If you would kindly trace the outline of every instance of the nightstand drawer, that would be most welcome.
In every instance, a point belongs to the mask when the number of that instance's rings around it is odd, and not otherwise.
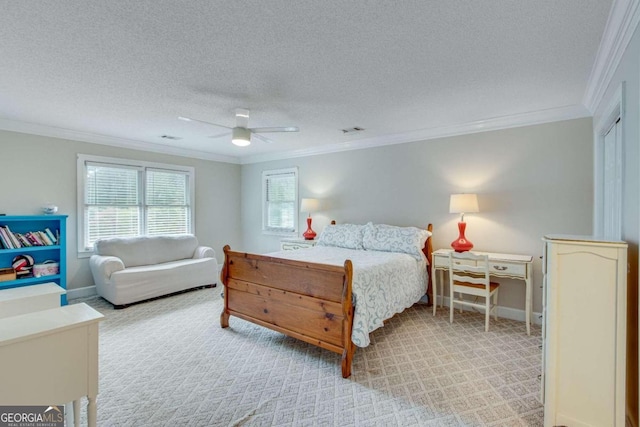
[[[306,248],[310,248],[315,246],[317,242],[316,240],[291,239],[290,239],[281,239],[281,250],[296,250]]]

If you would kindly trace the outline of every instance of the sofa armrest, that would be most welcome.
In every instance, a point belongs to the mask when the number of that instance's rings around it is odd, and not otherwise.
[[[125,266],[120,258],[113,256],[92,255],[90,259],[90,268],[94,278],[94,281],[103,280],[108,280],[114,272],[124,270]]]
[[[192,259],[209,258],[215,258],[215,252],[213,248],[205,246],[198,246],[195,251]]]

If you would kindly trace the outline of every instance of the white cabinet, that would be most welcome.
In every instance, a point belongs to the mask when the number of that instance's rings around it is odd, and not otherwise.
[[[73,401],[73,410],[75,425],[79,427],[81,398],[87,398],[87,422],[89,427],[95,427],[97,414],[96,399],[98,392],[98,374],[99,322],[103,320],[104,316],[84,303],[80,303],[50,309],[32,312],[0,319],[0,376],[2,383],[0,390],[0,401],[4,405],[16,406],[29,405],[50,405]]]
[[[618,241],[609,241],[587,236],[548,235],[544,237],[543,348],[542,398],[544,405],[544,426],[565,425],[570,426],[625,427],[626,307],[627,243]]]

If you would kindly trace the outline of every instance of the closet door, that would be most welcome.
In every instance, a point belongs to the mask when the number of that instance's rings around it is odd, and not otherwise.
[[[603,149],[603,198],[603,235],[613,239],[621,239],[621,214],[622,206],[621,197],[622,175],[622,163],[621,158],[622,146],[622,137],[621,122],[618,118],[604,138]]]

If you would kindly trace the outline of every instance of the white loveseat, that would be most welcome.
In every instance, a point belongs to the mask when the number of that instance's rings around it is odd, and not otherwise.
[[[95,242],[94,253],[90,260],[90,266],[98,294],[118,308],[137,302],[197,287],[216,284],[218,280],[218,266],[214,251],[211,247],[200,246],[196,237],[192,235],[174,235],[172,236],[161,236],[101,239]]]

